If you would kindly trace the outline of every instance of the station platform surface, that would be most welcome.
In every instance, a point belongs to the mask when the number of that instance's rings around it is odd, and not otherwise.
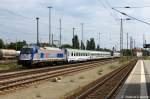
[[[124,84],[120,91],[116,97],[116,99],[150,99],[150,60],[138,60],[138,61],[130,74]]]

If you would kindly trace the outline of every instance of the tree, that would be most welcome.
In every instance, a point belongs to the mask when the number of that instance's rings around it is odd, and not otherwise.
[[[82,40],[81,41],[81,49],[85,50],[85,46]]]
[[[24,39],[23,41],[13,42],[12,42],[6,46],[8,47],[6,48],[11,49],[20,50],[23,46],[27,45],[26,41]]]
[[[90,50],[90,42],[91,41],[87,40],[86,45],[86,50]]]
[[[60,47],[62,48],[72,48],[72,46],[68,44],[65,44]]]
[[[2,39],[0,39],[0,48],[4,48],[5,47],[4,43]]]
[[[79,49],[79,42],[78,37],[79,36],[75,35],[72,40],[72,48],[77,49]]]
[[[94,38],[90,38],[90,50],[95,50],[95,43]]]
[[[99,51],[100,49],[99,45],[98,44],[96,50]]]
[[[95,43],[94,38],[90,38],[90,42],[89,40],[87,40],[86,47],[87,50],[95,50]]]

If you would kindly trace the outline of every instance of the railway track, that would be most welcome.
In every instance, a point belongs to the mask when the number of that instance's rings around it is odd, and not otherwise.
[[[13,91],[11,90],[17,89],[21,87],[27,86],[35,82],[37,82],[52,78],[54,77],[66,75],[72,73],[81,72],[81,71],[94,68],[104,64],[112,62],[113,61],[108,60],[104,60],[102,61],[98,61],[100,62],[94,61],[90,63],[90,62],[78,64],[78,66],[72,64],[71,66],[63,67],[46,68],[36,69],[21,71],[12,72],[8,73],[4,73],[0,74],[0,93],[3,93],[1,94],[8,92]]]
[[[96,63],[101,62],[110,61],[114,61],[116,60],[107,59],[106,60],[94,61],[79,63],[73,64],[69,64],[60,66],[50,67],[41,68],[31,69],[20,70],[14,71],[12,71],[8,72],[10,71],[2,72],[0,74],[0,81],[4,80],[5,79],[11,78],[19,76],[23,76],[27,75],[40,73],[44,72],[53,71],[61,69],[69,68],[73,67],[77,67],[83,65],[87,65]]]
[[[85,86],[73,94],[73,95],[66,97],[66,99],[114,99],[115,97],[115,96],[121,87],[128,76],[135,65],[136,64],[136,60],[135,60],[133,61],[132,61],[128,64],[117,69],[108,74],[106,74],[106,75],[91,83]]]

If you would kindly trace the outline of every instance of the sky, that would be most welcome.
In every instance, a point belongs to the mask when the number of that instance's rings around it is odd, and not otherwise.
[[[103,48],[111,48],[114,46],[119,49],[120,27],[120,19],[123,18],[123,19],[128,18],[111,9],[113,7],[122,7],[126,6],[137,7],[150,6],[150,0],[0,0],[0,37],[7,43],[18,40],[25,40],[29,43],[36,43],[36,17],[39,17],[39,32],[40,42],[48,42],[49,38],[48,39],[49,31],[49,14],[48,5],[53,7],[51,11],[52,17],[51,15],[52,32],[54,36],[54,40],[59,40],[59,19],[63,20],[62,21],[62,44],[71,44],[72,36],[72,28],[75,27],[75,34],[79,36],[79,40],[81,40],[81,23],[84,23],[84,29],[83,27],[84,33],[84,43],[93,36],[97,45],[98,43],[99,37],[98,33],[101,33],[100,39],[100,46]],[[125,21],[124,19],[123,23],[124,37],[124,48],[126,48],[126,32],[135,39],[137,47],[142,47],[143,41],[143,33],[148,44],[150,41],[150,25],[149,25],[133,20]],[[150,7],[143,8],[131,8],[133,9],[115,8],[121,11],[127,13],[127,14],[142,20],[150,23],[150,12],[149,14]]]

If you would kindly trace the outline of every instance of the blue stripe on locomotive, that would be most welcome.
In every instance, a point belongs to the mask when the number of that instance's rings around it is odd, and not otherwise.
[[[64,58],[64,54],[62,53],[58,53],[57,56],[57,58]]]
[[[40,58],[45,58],[45,54],[43,53],[41,53],[40,56]]]
[[[56,53],[52,54],[48,54],[48,57],[47,58],[64,58],[64,53]],[[40,53],[40,58],[42,59],[46,58],[46,55],[45,53]]]

